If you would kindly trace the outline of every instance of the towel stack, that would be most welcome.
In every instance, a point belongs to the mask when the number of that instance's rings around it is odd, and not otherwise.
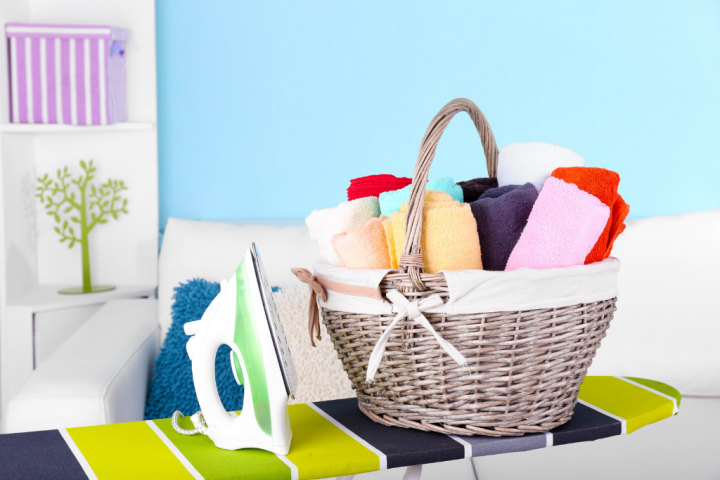
[[[619,174],[605,169],[584,167],[582,157],[568,149],[545,143],[530,142],[509,144],[500,150],[498,161],[498,178],[478,178],[456,183],[449,176],[427,182],[422,224],[421,249],[425,273],[468,269],[513,270],[519,268],[555,268],[599,261],[609,256],[615,239],[624,229],[629,207],[618,193]],[[332,208],[314,211],[305,219],[311,235],[319,243],[321,255],[328,263],[353,269],[396,269],[404,248],[411,179],[385,174],[354,178],[347,190],[349,201]]]
[[[629,207],[617,193],[619,174],[604,169],[584,167],[582,157],[569,149],[539,142],[509,144],[501,149],[498,160],[498,183],[502,186],[525,181],[533,183],[540,192],[505,266],[506,271],[521,268],[552,268],[591,263],[607,258],[610,254],[614,240],[623,230]],[[483,250],[494,251],[489,243]]]

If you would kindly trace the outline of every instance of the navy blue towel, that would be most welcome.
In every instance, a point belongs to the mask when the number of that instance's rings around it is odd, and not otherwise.
[[[483,268],[487,270],[501,271],[505,269],[506,263],[526,224],[529,215],[538,196],[538,191],[532,183],[527,183],[523,185],[508,185],[487,190],[476,200],[470,203],[471,210],[476,220],[481,249]]]
[[[477,200],[486,190],[498,187],[497,178],[477,178],[471,180],[463,181],[456,183],[462,188],[463,194],[463,200],[466,204]]]

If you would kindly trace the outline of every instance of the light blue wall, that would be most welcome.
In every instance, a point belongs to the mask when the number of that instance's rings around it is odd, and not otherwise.
[[[462,95],[473,99],[489,118],[499,145],[517,141],[541,140],[566,146],[585,156],[586,164],[617,170],[622,177],[620,189],[636,218],[720,207],[720,1],[578,1],[354,2],[323,1],[295,2],[157,0],[157,28],[160,156],[160,209],[162,226],[168,216],[211,219],[304,217],[314,208],[328,207],[344,200],[348,179],[377,172],[411,176],[422,134],[433,115],[448,100]],[[479,141],[467,117],[454,121],[440,144],[431,176],[449,174],[460,180],[486,174]]]

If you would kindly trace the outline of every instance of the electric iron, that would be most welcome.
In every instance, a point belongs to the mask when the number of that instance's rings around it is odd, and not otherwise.
[[[187,342],[187,351],[192,363],[193,381],[201,411],[191,417],[196,429],[184,430],[177,425],[178,411],[173,416],[173,425],[178,432],[186,434],[205,433],[219,448],[231,450],[247,448],[259,448],[281,455],[288,453],[292,436],[287,409],[288,396],[296,395],[297,375],[275,303],[254,243],[252,243],[232,277],[221,284],[221,291],[208,307],[200,320],[185,323],[184,332],[192,337]],[[238,416],[233,412],[226,412],[219,397],[215,377],[215,359],[218,348],[224,344],[231,347],[230,361],[237,382],[244,385],[243,411]]]

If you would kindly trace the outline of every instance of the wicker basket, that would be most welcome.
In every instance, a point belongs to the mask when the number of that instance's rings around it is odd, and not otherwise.
[[[449,357],[427,330],[407,319],[398,324],[387,343],[384,357],[372,383],[366,382],[366,372],[371,351],[394,316],[360,314],[320,308],[320,313],[344,368],[357,392],[360,409],[371,419],[382,424],[450,434],[503,436],[546,431],[565,423],[571,418],[581,383],[613,315],[616,298],[556,308],[460,315],[424,314],[438,333],[466,357],[469,365],[461,367]],[[405,250],[399,261],[401,273],[388,273],[379,285],[382,294],[397,288],[410,301],[438,294],[447,302],[448,288],[444,274],[424,274],[420,247],[425,187],[436,147],[445,128],[456,113],[464,111],[469,114],[481,137],[490,176],[495,178],[498,152],[493,134],[484,115],[471,100],[457,99],[447,104],[433,119],[423,138],[415,171],[408,206]]]

